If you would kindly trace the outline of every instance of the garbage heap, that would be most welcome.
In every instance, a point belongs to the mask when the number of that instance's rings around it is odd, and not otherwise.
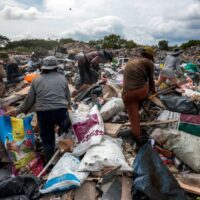
[[[149,140],[147,144],[137,149],[128,118],[121,96],[123,81],[122,71],[113,66],[106,66],[101,70],[104,76],[100,76],[98,83],[86,88],[73,98],[73,103],[69,111],[71,126],[69,133],[63,133],[60,137],[57,128],[55,128],[57,150],[49,163],[43,164],[42,149],[36,115],[33,108],[31,113],[27,115],[22,114],[16,118],[3,115],[6,111],[18,106],[28,94],[31,82],[36,76],[31,76],[18,84],[16,88],[10,88],[1,100],[0,121],[1,159],[0,180],[0,198],[7,199],[30,199],[94,200],[98,199],[107,200],[129,200],[133,199],[160,200],[197,199],[200,193],[200,86],[193,84],[192,79],[188,82],[182,82],[179,89],[172,85],[158,91],[154,97],[144,101],[140,114],[142,129],[148,134]],[[70,81],[69,87],[72,94],[75,90],[73,77]],[[69,79],[67,72],[65,76]]]

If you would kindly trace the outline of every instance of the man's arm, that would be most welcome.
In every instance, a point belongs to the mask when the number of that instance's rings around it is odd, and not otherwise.
[[[66,98],[68,102],[68,105],[72,104],[71,103],[71,96],[68,84],[67,82],[66,87]]]
[[[103,63],[105,61],[99,56],[97,56],[93,58],[90,63],[90,67],[91,67],[97,71],[99,71],[99,63]]]
[[[24,101],[20,106],[18,110],[17,108],[17,114],[22,113],[26,113],[31,109],[35,102],[36,96],[35,90],[34,87],[34,80],[33,83],[31,85],[30,90],[27,96]]]

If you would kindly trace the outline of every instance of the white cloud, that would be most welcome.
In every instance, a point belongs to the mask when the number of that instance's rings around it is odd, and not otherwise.
[[[198,3],[193,4],[190,6],[189,7],[185,16],[186,19],[200,19],[200,2],[196,2]]]
[[[76,24],[73,30],[64,32],[62,34],[63,36],[70,37],[77,39],[84,40],[86,41],[95,39],[102,38],[106,35],[110,34],[115,33],[115,34],[124,35],[123,30],[124,26],[123,21],[119,18],[115,16],[104,16],[106,17],[97,18],[86,21],[85,22]]]
[[[100,38],[110,33],[114,33],[123,35],[129,39],[134,39],[137,43],[148,44],[158,43],[158,40],[165,39],[170,41],[170,43],[180,43],[187,40],[194,39],[200,39],[200,0],[180,0],[176,1],[172,0],[163,1],[159,0],[128,0],[124,1],[118,0],[46,0],[40,1],[41,6],[34,4],[39,1],[29,0],[34,3],[28,5],[35,5],[40,10],[38,11],[35,7],[31,7],[24,3],[26,1],[10,0],[1,0],[0,3],[1,14],[4,18],[0,17],[1,30],[4,34],[14,38],[15,35],[21,35],[21,27],[30,32],[33,38],[40,37],[46,38],[49,37],[54,38],[65,37],[73,37],[80,40],[86,40]],[[8,20],[11,19],[30,19],[28,20],[19,20],[18,24],[15,20]],[[31,19],[38,19],[32,21],[30,22]]]
[[[148,29],[150,30],[150,34],[157,40],[164,39],[179,43],[180,43],[186,40],[196,39],[200,39],[200,5],[198,2],[188,6],[183,12],[178,11],[175,16],[174,12],[170,17],[169,15],[165,16],[159,16],[152,18],[150,22],[150,26]]]
[[[3,10],[2,9],[1,14],[5,19],[12,20],[17,20],[21,19],[28,20],[33,20],[37,19],[37,18],[40,13],[35,7],[30,7],[27,9],[15,6],[5,6]]]

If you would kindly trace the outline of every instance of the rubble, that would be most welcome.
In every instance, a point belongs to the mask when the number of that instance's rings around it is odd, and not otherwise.
[[[127,115],[121,97],[123,78],[123,66],[109,65],[102,68],[98,83],[93,85],[87,85],[80,91],[76,91],[73,79],[76,70],[69,70],[74,67],[74,63],[62,69],[66,77],[69,81],[70,92],[76,94],[70,109],[70,117],[72,125],[68,137],[58,138],[58,130],[55,131],[57,136],[57,145],[55,153],[52,159],[47,163],[43,167],[37,175],[41,182],[40,189],[47,188],[56,173],[58,163],[63,176],[68,175],[65,170],[72,170],[75,174],[83,173],[88,174],[81,180],[74,180],[76,184],[68,179],[57,187],[59,193],[55,195],[55,190],[48,190],[51,194],[41,196],[40,199],[49,199],[78,200],[85,199],[90,200],[101,199],[126,200],[133,199],[131,192],[131,187],[138,189],[137,181],[132,169],[132,165],[136,166],[138,161],[138,152],[135,141],[132,135]],[[160,184],[160,187],[166,180],[160,183],[159,178],[164,180],[164,176],[173,181],[171,184],[176,186],[177,195],[181,195],[181,199],[185,198],[184,193],[182,189],[190,193],[200,195],[199,183],[199,179],[189,175],[194,172],[199,173],[198,154],[196,148],[198,145],[200,125],[199,120],[199,101],[200,92],[199,85],[195,86],[192,81],[190,85],[182,84],[181,89],[171,86],[163,90],[158,90],[157,94],[149,97],[145,100],[140,111],[141,127],[150,135],[156,128],[160,128],[158,132],[160,134],[167,128],[172,128],[176,132],[177,140],[176,144],[173,148],[165,145],[160,141],[160,137],[156,138],[151,135],[155,140],[149,139],[148,143],[156,153],[160,160],[155,162],[151,160],[147,160],[153,163],[156,171],[156,165],[162,161],[162,166],[166,173],[159,176],[156,180],[156,184]],[[31,81],[22,81],[17,85],[7,87],[3,97],[0,102],[1,106],[1,115],[19,105],[29,92]],[[82,52],[86,53],[95,49],[86,43],[79,42],[75,42],[64,45],[69,54],[76,54]],[[126,58],[133,58],[139,55],[140,48],[130,49],[124,49],[113,50],[114,55]],[[185,51],[182,58],[186,63],[191,62],[195,63],[198,58],[199,47],[194,47]],[[155,61],[158,65],[162,64],[165,57],[169,52],[165,51],[158,51]],[[1,161],[2,165],[6,168],[9,160],[3,147],[0,147]],[[181,129],[184,133],[183,134],[185,142],[179,150],[177,146],[180,139],[180,134]],[[39,130],[37,124],[36,114],[32,123],[37,139]],[[66,161],[63,166],[58,162],[67,154],[73,161]],[[74,159],[78,159],[80,163],[74,171],[72,169]],[[26,64],[26,60],[20,57],[21,63]],[[189,170],[190,174],[183,176],[182,172],[188,172]],[[191,149],[188,158],[186,150]],[[195,142],[191,143],[192,137],[195,137]],[[182,100],[187,98],[189,100],[184,102]],[[118,103],[112,99],[119,100]],[[19,127],[15,126],[17,132]],[[147,187],[152,188],[153,184]],[[181,100],[183,104],[178,104]],[[140,178],[140,173],[136,173]],[[41,150],[37,153],[42,154]],[[165,103],[168,98],[169,102]],[[25,195],[22,191],[21,195]],[[174,98],[178,100],[175,102]],[[143,170],[149,175],[147,171]]]

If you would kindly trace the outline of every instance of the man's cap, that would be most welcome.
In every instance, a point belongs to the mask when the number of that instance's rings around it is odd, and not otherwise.
[[[155,50],[152,48],[147,46],[143,48],[141,52],[142,53],[149,54],[147,55],[155,56]]]
[[[47,56],[49,57],[45,57],[43,60],[43,66],[40,68],[43,70],[52,70],[58,68],[58,62],[56,57],[54,56]]]

